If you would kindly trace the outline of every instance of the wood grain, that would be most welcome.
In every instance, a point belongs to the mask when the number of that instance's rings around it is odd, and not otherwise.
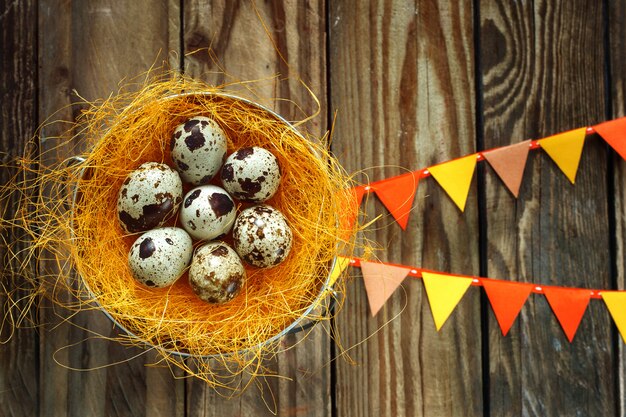
[[[474,149],[474,75],[472,10],[468,2],[459,7],[436,1],[399,2],[385,1],[331,3],[330,14],[330,41],[331,107],[339,111],[332,149],[350,173],[365,167],[381,167],[367,170],[360,178],[376,180],[401,173],[403,169],[418,169],[471,153]],[[421,281],[409,279],[375,318],[369,317],[364,289],[358,275],[348,289],[346,305],[337,322],[345,344],[357,364],[353,366],[340,359],[337,363],[337,414],[343,416],[431,416],[482,416],[479,292],[470,290],[441,331],[436,333]],[[376,254],[381,260],[445,271],[469,274],[478,273],[477,217],[475,191],[473,186],[465,213],[460,213],[443,191],[431,180],[424,180],[419,186],[413,213],[406,231],[402,232],[381,205],[371,199],[365,205],[369,219],[383,213],[370,236],[381,248]]]
[[[0,9],[0,84],[1,88],[0,125],[0,147],[3,166],[0,170],[0,186],[5,186],[18,169],[5,168],[5,164],[11,165],[14,158],[23,156],[28,142],[33,135],[37,119],[37,76],[36,3],[31,1],[3,3]],[[20,259],[10,259],[6,244],[10,245],[13,251],[24,249],[28,242],[18,227],[12,227],[2,222],[0,247],[0,267],[2,271],[2,288],[14,289],[21,287],[25,289],[14,293],[11,302],[4,296],[0,297],[0,310],[7,325],[2,327],[0,338],[8,343],[0,345],[0,394],[1,414],[19,417],[37,415],[40,405],[38,365],[38,335],[32,328],[22,328],[11,334],[10,321],[6,316],[10,310],[15,320],[22,309],[32,319],[35,315],[25,302],[19,301],[21,297],[28,297],[30,285],[26,285],[19,271]],[[0,210],[6,220],[16,215],[18,195],[0,200]],[[26,265],[26,272],[35,273],[35,265]],[[27,320],[21,326],[29,326]],[[11,304],[17,300],[17,307]],[[20,244],[14,243],[23,240]]]
[[[483,83],[484,145],[488,148],[515,143],[526,138],[538,138],[592,123],[604,118],[603,51],[603,27],[601,3],[580,1],[557,4],[542,1],[523,3],[480,1],[481,76]],[[589,288],[610,288],[609,230],[606,216],[607,207],[606,159],[604,146],[597,137],[586,141],[575,187],[571,184],[545,153],[535,152],[530,156],[519,198],[515,201],[490,168],[486,171],[486,212],[488,275],[518,281]],[[489,313],[489,394],[491,415],[535,415],[550,416],[573,415],[615,415],[613,370],[618,362],[611,348],[610,322],[601,301],[591,301],[573,344],[569,344],[543,295],[530,297],[510,335],[503,339],[494,317]]]
[[[4,162],[23,153],[38,124],[48,119],[72,120],[80,110],[73,90],[90,101],[116,92],[120,85],[163,63],[214,84],[257,80],[230,90],[271,107],[290,120],[301,120],[319,109],[306,84],[317,97],[321,114],[303,127],[318,138],[329,127],[329,113],[338,112],[331,148],[349,172],[358,172],[357,181],[377,180],[475,152],[477,143],[488,149],[626,115],[626,6],[622,2],[478,1],[452,5],[440,0],[297,1],[202,0],[124,1],[0,1],[1,62],[0,151]],[[348,286],[346,303],[336,322],[342,341],[335,346],[324,327],[317,327],[305,341],[301,334],[283,339],[284,345],[298,345],[264,364],[288,379],[264,378],[242,396],[227,400],[201,382],[166,368],[145,366],[158,359],[141,350],[90,338],[86,329],[112,335],[118,330],[100,312],[83,313],[71,318],[44,299],[38,312],[42,329],[20,329],[7,344],[0,345],[0,416],[270,416],[273,412],[280,416],[626,416],[626,360],[624,345],[602,301],[592,299],[573,344],[569,344],[543,295],[532,295],[507,337],[503,337],[481,289],[471,287],[442,330],[436,333],[422,281],[408,279],[375,318],[371,318],[359,270],[354,269]],[[588,288],[626,288],[626,164],[597,137],[587,140],[574,187],[542,150],[530,153],[519,199],[514,199],[486,163],[479,164],[465,212],[461,214],[432,178],[421,180],[407,231],[403,232],[373,195],[363,205],[368,220],[383,215],[366,236],[378,243],[374,256],[384,261],[465,274],[485,273],[496,278]],[[66,127],[54,123],[41,130],[41,164],[51,164],[72,155],[70,147],[54,148],[54,140]],[[37,271],[43,281],[59,272],[43,256]],[[0,207],[10,217],[15,200],[4,200]],[[4,184],[15,170],[1,169],[0,183]],[[84,372],[67,368],[96,368],[118,362],[122,364]],[[2,230],[3,239],[14,239],[15,230]],[[2,261],[3,272],[14,268]]]
[[[610,88],[607,92],[611,106],[611,113],[606,117],[613,118],[626,116],[626,79],[625,75],[626,67],[626,29],[621,23],[626,16],[626,5],[621,2],[609,2],[606,17],[608,28],[608,50],[609,62]],[[615,224],[614,238],[615,246],[615,281],[614,285],[616,289],[626,289],[626,249],[624,245],[626,238],[626,162],[617,155],[611,155],[614,172],[614,184],[612,189],[614,206]],[[619,361],[617,369],[617,388],[614,393],[615,398],[619,398],[617,411],[619,416],[626,416],[626,365],[626,353],[624,340],[613,325],[613,332]]]
[[[268,106],[289,120],[301,120],[317,111],[317,104],[304,85],[317,95],[321,105],[321,114],[303,127],[313,135],[319,138],[326,130],[325,13],[323,1],[296,2],[292,1],[259,2],[243,1],[196,1],[184,2],[184,20],[185,70],[187,74],[216,85],[247,80],[260,80],[243,86],[231,86],[228,90]],[[296,347],[263,364],[271,370],[288,379],[260,378],[257,386],[248,390],[239,398],[225,399],[201,382],[188,380],[187,408],[190,416],[253,415],[306,416],[325,416],[330,414],[330,396],[329,339],[324,329],[319,326],[303,341],[301,335],[287,337],[283,342]]]
[[[42,1],[39,6],[40,44],[46,46],[40,49],[39,62],[42,68],[40,80],[40,112],[43,120],[53,114],[54,119],[70,120],[81,108],[69,106],[79,98],[71,93],[72,89],[87,100],[102,98],[117,91],[121,82],[137,81],[137,77],[154,65],[161,65],[164,60],[174,65],[178,62],[180,34],[178,30],[179,12],[177,2],[162,2],[157,6],[149,2],[124,2],[98,1],[94,2]],[[51,330],[43,333],[41,349],[41,375],[43,396],[42,415],[173,416],[184,414],[184,385],[182,381],[176,381],[168,368],[145,368],[156,359],[138,349],[126,349],[115,343],[89,339],[75,347],[70,347],[72,343],[87,339],[92,331],[114,336],[116,331],[110,321],[100,312],[81,313],[72,318],[71,323],[62,323],[66,312],[53,312],[48,301],[41,315]],[[69,147],[53,148],[56,143],[51,140],[42,142],[42,163],[52,164],[71,156]],[[43,130],[44,139],[62,134],[63,126],[51,125]],[[42,267],[45,274],[56,275],[44,261]],[[88,372],[68,371],[67,367],[85,370],[102,367]],[[107,366],[121,361],[121,365]]]

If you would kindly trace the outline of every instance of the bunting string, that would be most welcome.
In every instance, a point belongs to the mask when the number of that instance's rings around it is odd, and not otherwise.
[[[437,330],[441,328],[470,287],[483,287],[486,293],[503,335],[507,334],[526,301],[531,293],[544,295],[571,343],[591,299],[603,300],[624,341],[626,341],[626,291],[618,290],[587,289],[520,282],[469,275],[453,274],[421,268],[377,261],[368,261],[355,257],[339,257],[333,272],[335,279],[349,266],[361,269],[372,316],[376,315],[385,303],[406,278],[417,278],[423,280]]]
[[[477,152],[466,156],[447,161],[428,167],[354,187],[355,195],[359,197],[358,205],[364,194],[374,192],[404,230],[407,223],[416,189],[420,180],[432,176],[463,212],[475,168],[477,162],[487,161],[514,196],[517,197],[527,159],[528,151],[541,149],[545,151],[566,176],[574,185],[585,139],[596,132],[623,158],[626,159],[626,116],[593,126],[580,128],[539,139],[529,140],[514,144]]]
[[[376,315],[406,277],[422,278],[437,330],[441,328],[470,286],[480,286],[484,288],[502,332],[505,336],[531,293],[544,295],[569,341],[572,341],[591,299],[603,299],[623,339],[626,343],[626,291],[552,286],[446,273],[392,263],[372,262],[356,258],[340,257],[335,265],[332,277],[336,280],[348,266],[361,268],[372,316]],[[518,195],[529,151],[543,149],[573,185],[574,185],[585,139],[596,132],[622,159],[626,159],[626,116],[592,126],[579,128],[540,139],[528,140],[515,144],[478,152],[421,169],[354,187],[354,204],[359,207],[365,194],[374,192],[404,231],[407,226],[419,180],[432,176],[462,212],[464,209],[477,162],[487,161],[514,197]]]

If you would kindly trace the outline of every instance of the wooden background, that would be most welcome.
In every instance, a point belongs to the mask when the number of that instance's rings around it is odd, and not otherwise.
[[[71,120],[80,109],[66,106],[81,96],[89,100],[105,97],[118,89],[120,83],[166,61],[172,67],[213,83],[299,74],[321,101],[321,115],[306,127],[317,135],[327,130],[337,110],[332,149],[349,173],[368,168],[363,176],[375,180],[489,148],[539,137],[625,115],[626,5],[618,1],[545,1],[477,0],[452,3],[446,0],[256,1],[256,9],[249,1],[150,0],[1,0],[0,5],[1,151],[9,157],[20,155],[39,123],[64,106],[55,118]],[[442,330],[436,333],[421,281],[409,279],[375,319],[370,316],[358,269],[347,289],[347,303],[335,321],[353,363],[337,356],[339,349],[320,327],[311,337],[270,364],[287,379],[270,379],[236,399],[224,399],[198,381],[164,368],[144,366],[155,358],[112,343],[88,340],[69,349],[61,348],[89,336],[82,328],[60,323],[45,301],[38,311],[41,320],[54,324],[41,329],[20,329],[0,349],[0,416],[271,416],[266,403],[280,416],[626,416],[624,345],[603,303],[593,299],[573,344],[569,344],[543,296],[532,295],[507,338],[502,336],[482,290],[471,288]],[[576,185],[572,186],[544,153],[531,152],[519,199],[514,199],[487,165],[479,164],[464,215],[431,179],[421,182],[408,230],[404,232],[386,216],[369,235],[383,248],[376,254],[381,260],[446,271],[541,283],[596,288],[624,288],[626,214],[625,197],[626,165],[598,139],[586,141]],[[316,103],[298,82],[279,78],[262,84],[261,95],[291,99],[311,114]],[[73,317],[74,324],[103,332],[113,331],[102,314],[92,313]],[[274,108],[291,120],[303,117],[292,104],[281,102]],[[370,216],[388,212],[372,198],[364,207]],[[210,46],[221,67],[205,53],[188,53]],[[118,365],[85,372],[67,369],[96,367],[120,361]],[[58,134],[50,127],[43,137]],[[69,156],[60,148],[57,158]],[[12,173],[4,169],[3,182]],[[42,140],[41,151],[51,145]]]

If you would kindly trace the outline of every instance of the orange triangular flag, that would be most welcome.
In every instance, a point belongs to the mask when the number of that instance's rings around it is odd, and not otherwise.
[[[361,268],[372,316],[375,316],[385,303],[395,291],[409,273],[410,268],[389,265],[381,263],[361,261]]]
[[[350,258],[339,256],[338,255],[332,267],[332,271],[331,269],[330,275],[327,286],[332,287],[340,276],[350,263]]]
[[[574,183],[582,152],[586,133],[586,127],[581,128],[565,132],[542,139],[537,141],[540,145],[568,178],[573,185]]]
[[[462,212],[464,209],[477,159],[475,154],[447,162],[434,166],[428,168],[430,173],[456,204]]]
[[[569,341],[572,342],[578,327],[584,314],[590,299],[590,291],[582,289],[557,287],[543,287],[546,298],[565,333]]]
[[[515,197],[518,197],[520,187],[523,176],[530,147],[530,139],[520,143],[491,150],[483,152],[482,154],[503,182]]]
[[[601,295],[621,335],[623,341],[626,343],[626,292],[620,291],[602,291]]]
[[[593,126],[593,129],[625,160],[626,158],[626,116],[621,118],[609,121]]]
[[[503,336],[506,336],[512,325],[530,294],[533,288],[534,284],[530,283],[524,283],[487,279],[481,279],[482,284],[488,297],[493,310],[502,332]]]
[[[349,237],[351,233],[358,216],[359,209],[366,191],[364,186],[357,186],[346,191],[349,192],[347,206],[342,214],[341,212],[341,217],[340,221],[341,229]]]
[[[427,295],[435,323],[436,329],[440,330],[441,328],[460,301],[472,282],[472,278],[433,273],[426,272],[422,272],[422,276],[424,283]]]
[[[372,184],[372,187],[381,201],[390,212],[404,231],[406,229],[415,194],[419,179],[418,172],[412,172],[398,176]]]

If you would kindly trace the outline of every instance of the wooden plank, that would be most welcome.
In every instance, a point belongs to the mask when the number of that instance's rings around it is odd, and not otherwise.
[[[130,79],[167,60],[175,66],[178,62],[180,34],[179,6],[176,0],[162,3],[97,1],[93,2],[43,1],[39,3],[39,25],[40,43],[47,46],[41,49],[39,60],[42,72],[40,79],[40,112],[43,119],[79,99],[70,93],[73,88],[83,97],[89,100],[105,97],[118,90],[121,81]],[[113,336],[115,332],[111,323],[101,312],[80,313],[69,323],[62,323],[64,313],[58,318],[48,307],[41,314],[51,330],[44,333],[42,339],[42,415],[125,415],[175,416],[184,414],[184,382],[175,380],[168,368],[146,368],[145,364],[154,362],[154,358],[138,349],[126,349],[115,343],[87,339],[78,345],[70,348],[70,343],[79,342],[90,335],[81,327]],[[53,163],[70,156],[67,149],[59,149],[45,153],[43,163]],[[84,372],[68,371],[65,367],[87,369],[115,363],[121,361],[120,365]],[[72,121],[72,108],[68,107],[53,117]],[[44,136],[54,137],[62,132],[59,127],[51,126],[44,129]],[[54,144],[43,142],[41,151],[49,151]]]
[[[452,5],[443,1],[390,1],[332,2],[330,10],[330,71],[331,107],[339,110],[332,149],[349,173],[361,170],[373,181],[401,173],[405,169],[415,170],[474,152],[474,73],[472,7],[470,2]],[[349,285],[346,305],[338,319],[339,330],[357,365],[353,366],[340,359],[337,363],[337,416],[422,416],[426,415],[467,416],[483,415],[481,374],[480,293],[471,288],[440,332],[436,332],[422,283],[418,280],[408,280],[375,318],[371,318],[359,272],[355,271],[356,278]],[[384,261],[456,273],[478,274],[478,256],[476,190],[472,187],[465,213],[461,213],[432,178],[421,181],[407,230],[403,232],[373,196],[364,206],[371,221],[376,214],[384,214],[367,235],[381,246],[375,255]]]
[[[13,159],[24,155],[28,140],[33,137],[37,122],[37,69],[36,52],[37,48],[36,31],[36,3],[31,1],[3,3],[0,9],[0,80],[2,105],[0,111],[0,146],[3,164],[14,164]],[[18,265],[22,260],[4,258],[8,253],[5,241],[15,252],[25,248],[27,241],[16,246],[15,242],[25,238],[18,228],[3,223],[1,228],[2,238],[0,245],[0,268],[2,272],[2,290],[0,297],[0,311],[2,311],[4,325],[0,337],[5,344],[0,345],[0,395],[1,413],[13,416],[32,416],[37,414],[39,408],[38,337],[33,328],[22,328],[12,333],[11,320],[6,319],[9,309],[15,320],[23,309],[34,319],[35,309],[29,309],[26,302],[18,301],[21,297],[28,297],[28,286],[18,273]],[[8,199],[2,198],[0,209],[4,219],[15,218],[18,200],[16,194]],[[6,185],[17,170],[4,167],[0,170],[0,187]],[[4,296],[4,289],[12,291],[21,287],[25,288],[12,294],[11,302]],[[26,272],[35,273],[35,265],[27,265]],[[10,304],[18,300],[17,308]],[[27,320],[21,326],[28,326]]]
[[[622,23],[626,17],[626,5],[622,2],[609,2],[607,12],[609,57],[611,88],[607,93],[610,98],[612,114],[608,117],[622,117],[626,115],[626,78],[624,74],[626,70],[626,29]],[[626,237],[626,162],[616,155],[613,159],[614,167],[614,183],[613,190],[609,190],[613,195],[615,214],[615,241],[616,289],[626,289],[626,251],[624,244]],[[619,366],[617,370],[617,378],[618,384],[615,394],[618,405],[619,416],[626,416],[626,354],[624,340],[614,329],[619,355]]]
[[[305,118],[292,104],[273,100],[277,98],[292,100],[309,115],[316,110],[314,101],[307,91],[297,80],[298,75],[321,101],[321,115],[305,127],[307,131],[320,137],[326,128],[325,31],[324,1],[297,2],[291,1],[277,1],[264,3],[196,0],[184,3],[185,54],[196,52],[185,57],[186,74],[218,85],[227,82],[250,80],[263,80],[253,84],[254,94],[244,88],[234,91],[269,106],[291,121]],[[315,329],[306,340],[301,342],[301,335],[288,337],[282,342],[290,344],[299,343],[296,347],[263,364],[289,379],[259,378],[261,389],[251,388],[238,398],[227,400],[200,381],[188,380],[187,408],[189,416],[254,415],[271,415],[273,410],[280,416],[296,415],[323,416],[330,414],[329,338],[322,327]],[[217,60],[212,60],[208,52],[209,46]],[[278,73],[280,78],[271,78]],[[287,76],[290,80],[279,80]]]
[[[577,1],[557,4],[547,1],[523,3],[480,1],[480,50],[484,105],[483,112],[485,149],[516,143],[526,138],[538,138],[591,123],[604,118],[603,51],[603,28],[601,3],[591,1]],[[516,201],[490,168],[486,168],[486,211],[488,275],[505,279],[556,285],[592,288],[610,288],[608,223],[605,151],[601,141],[596,138],[586,142],[574,187],[544,152],[530,154],[520,195]],[[503,338],[493,315],[489,312],[489,398],[491,415],[507,416],[530,415],[554,416],[571,415],[615,415],[615,407],[613,370],[618,362],[612,348],[607,314],[601,302],[592,300],[573,343],[568,342],[544,297],[536,294],[530,297],[510,335]]]

